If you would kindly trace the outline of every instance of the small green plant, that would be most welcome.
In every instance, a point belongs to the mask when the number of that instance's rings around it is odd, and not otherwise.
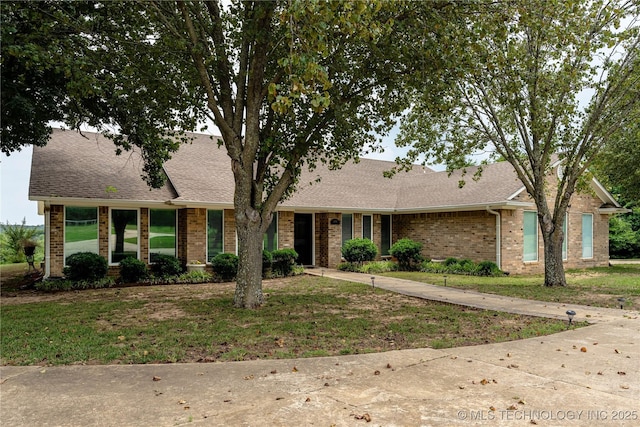
[[[89,252],[80,252],[70,255],[66,260],[66,265],[63,270],[64,277],[72,281],[87,281],[91,282],[99,280],[105,277],[108,271],[108,264],[105,258],[97,254]]]
[[[148,277],[148,271],[145,263],[133,257],[126,257],[119,263],[120,269],[120,278],[122,282],[127,283],[136,283],[142,281]]]
[[[212,258],[211,263],[215,274],[220,280],[225,281],[230,281],[234,280],[237,274],[238,266],[238,258],[235,254],[229,253],[221,253]]]
[[[373,242],[369,239],[363,238],[356,238],[346,241],[342,248],[342,255],[347,262],[361,264],[367,261],[373,261],[377,255],[377,248]]]
[[[283,277],[290,276],[292,273],[295,262],[298,257],[297,252],[293,249],[280,249],[272,252],[273,259],[272,268],[274,275]]]
[[[459,262],[457,258],[453,257],[448,257],[450,258],[446,258],[443,263],[446,267],[448,267]]]
[[[77,281],[54,279],[43,280],[35,284],[35,289],[44,292],[51,292],[75,290],[94,289],[111,288],[114,284],[114,279],[111,277],[106,277],[92,281],[81,280]]]
[[[337,265],[337,269],[341,271],[354,272],[360,272],[360,266],[356,264],[349,262],[343,262]]]
[[[480,276],[496,276],[503,275],[503,272],[499,268],[496,263],[489,261],[483,261],[478,264],[475,273]]]
[[[389,251],[390,254],[398,260],[398,266],[400,270],[407,271],[411,271],[417,269],[419,264],[424,260],[423,256],[421,254],[422,248],[422,244],[407,238],[399,240],[393,244]]]
[[[394,271],[396,271],[398,267],[397,264],[391,261],[377,261],[373,262],[367,263],[361,266],[360,272],[367,274],[376,274]]]
[[[212,274],[204,271],[199,271],[193,270],[195,271],[185,272],[180,275],[175,279],[175,283],[185,284],[189,284],[204,283],[212,282],[214,278]]]
[[[151,259],[151,270],[155,277],[167,277],[180,275],[183,271],[182,265],[179,259],[174,256],[162,254],[152,254]]]

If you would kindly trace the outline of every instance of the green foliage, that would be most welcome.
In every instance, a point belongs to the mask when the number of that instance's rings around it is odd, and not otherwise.
[[[140,260],[136,258],[132,257],[126,257],[119,263],[120,271],[120,278],[122,282],[127,283],[136,283],[140,282],[148,277],[149,273],[146,264]]]
[[[354,272],[360,272],[360,270],[361,266],[357,264],[349,262],[342,262],[337,265],[337,269],[341,271]]]
[[[271,272],[273,260],[273,256],[271,252],[267,250],[263,250],[262,259],[262,271],[263,277],[267,277]]]
[[[403,271],[410,271],[416,269],[423,260],[423,256],[421,254],[422,248],[422,244],[407,238],[404,238],[399,240],[391,246],[389,253],[398,260],[399,269]]]
[[[175,276],[180,275],[183,271],[182,265],[180,260],[174,256],[161,254],[152,254],[151,259],[152,263],[150,267],[153,274],[158,277]]]
[[[398,265],[391,261],[376,261],[372,262],[366,263],[360,267],[360,272],[367,274],[376,274],[395,271],[398,269]]]
[[[105,277],[95,280],[81,280],[75,281],[69,280],[49,279],[36,282],[35,287],[36,290],[44,292],[52,292],[76,290],[94,289],[111,288],[115,283],[114,279],[110,277]]]
[[[477,264],[468,259],[459,260],[452,257],[447,259],[443,262],[436,262],[426,261],[421,264],[420,269],[421,272],[440,274],[454,274],[480,276],[502,276],[504,274],[493,261],[483,261]]]
[[[10,224],[8,221],[4,224],[0,224],[0,228],[2,232],[0,236],[2,249],[0,254],[2,257],[2,263],[20,263],[26,261],[24,250],[25,243],[36,243],[39,232],[38,228],[26,226],[26,219],[23,218],[21,224]]]
[[[347,262],[356,263],[362,263],[366,261],[373,261],[377,255],[377,247],[370,239],[362,238],[355,238],[345,242],[342,248],[342,255]]]
[[[90,282],[97,281],[105,277],[108,271],[108,264],[106,259],[98,254],[87,252],[81,252],[70,255],[66,260],[66,265],[63,270],[63,274],[68,280],[75,281],[86,281]]]
[[[293,271],[294,266],[298,256],[297,252],[293,249],[287,248],[289,249],[282,249],[276,250],[272,252],[273,261],[272,268],[274,275],[286,277],[291,275]]]
[[[212,258],[211,263],[213,268],[214,274],[218,277],[223,281],[232,281],[236,277],[238,269],[238,258],[235,254],[229,253],[221,253]]]
[[[181,274],[175,279],[175,283],[194,284],[201,283],[205,283],[212,282],[214,278],[213,275],[205,271],[199,271],[193,270],[195,271],[186,272]]]
[[[609,221],[609,253],[612,258],[635,258],[640,257],[640,229],[634,230],[632,220],[633,214],[640,216],[640,209],[631,214],[615,216],[611,217]]]

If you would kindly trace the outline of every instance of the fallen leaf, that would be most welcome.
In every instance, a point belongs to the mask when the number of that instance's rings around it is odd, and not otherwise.
[[[275,401],[276,400],[277,401],[282,400],[285,398],[283,397],[276,397]]]
[[[458,388],[461,389],[465,389],[465,386],[461,385],[459,385]]]
[[[244,380],[250,380],[254,379],[254,375],[248,375],[250,376],[246,376],[245,375]]]
[[[521,399],[517,402],[520,404],[524,405],[527,403],[522,399]]]
[[[580,351],[584,353],[588,352],[587,351],[587,348],[585,347],[581,347]]]
[[[184,406],[183,408],[184,410],[188,410],[191,408],[188,406]]]
[[[180,400],[178,403],[178,404],[183,405],[187,403],[185,400]]]
[[[509,410],[516,410],[519,408],[515,405],[511,405],[506,409]]]
[[[305,401],[306,402],[311,402],[311,400],[308,396]]]
[[[374,375],[380,375],[380,371],[378,370],[377,369],[374,373]]]
[[[231,399],[227,399],[223,400],[223,402],[227,403],[231,402]]]
[[[617,355],[618,354],[621,352],[617,349],[614,349],[614,351]]]
[[[490,406],[489,409],[492,411],[496,411],[496,408],[494,406]]]
[[[295,365],[292,369],[292,372],[298,372],[298,370],[296,366]]]
[[[387,369],[391,369],[392,368],[391,364],[387,363],[386,367]]]
[[[483,378],[480,382],[480,384],[484,385],[488,384],[488,380],[484,379]]]
[[[155,381],[160,381],[161,379],[161,377],[157,376],[153,376],[152,380]]]
[[[329,387],[330,386],[329,383],[324,383],[325,388],[326,387]]]
[[[619,374],[617,375],[626,375],[626,372],[620,371],[616,372]]]
[[[507,353],[507,357],[511,357],[513,355],[511,353]]]
[[[495,384],[499,383],[496,381],[498,380],[493,379],[492,382]]]
[[[277,370],[273,370],[269,373],[274,374],[278,373],[277,372]]]
[[[598,342],[594,342],[596,343],[593,343],[593,345],[598,345]]]
[[[601,375],[602,377],[603,373],[602,370],[601,372],[600,370],[597,374],[597,375]]]
[[[535,425],[539,424],[534,420],[531,420],[530,423],[534,425]]]
[[[629,386],[627,385],[621,385],[620,387],[623,389],[628,390],[629,388]]]
[[[508,368],[517,368],[520,366],[516,364],[511,364],[507,366],[509,367]]]
[[[358,420],[365,420],[366,422],[370,422],[371,420],[371,416],[367,413],[360,415],[354,415],[354,418]]]
[[[125,336],[121,335],[117,337],[119,341],[123,341],[125,340]]]

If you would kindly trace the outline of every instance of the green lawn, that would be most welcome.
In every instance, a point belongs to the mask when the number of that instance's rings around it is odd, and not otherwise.
[[[626,264],[606,267],[577,270],[570,270],[566,271],[567,287],[544,287],[544,275],[488,277],[483,277],[447,274],[446,279],[446,285],[451,287],[474,290],[485,293],[489,293],[535,300],[617,308],[619,304],[617,298],[622,297],[626,298],[625,309],[640,309],[640,264]],[[412,280],[438,285],[444,285],[444,275],[415,272],[392,272],[384,275]]]
[[[372,291],[370,286],[317,277],[300,276],[289,279],[265,282],[266,303],[257,311],[232,308],[234,284],[155,286],[97,290],[43,295],[40,302],[20,303],[20,296],[3,298],[0,318],[2,326],[0,363],[4,365],[150,363],[239,360],[322,356],[363,353],[422,347],[444,348],[454,346],[480,344],[538,336],[565,330],[566,322],[468,308],[422,300],[377,289]]]

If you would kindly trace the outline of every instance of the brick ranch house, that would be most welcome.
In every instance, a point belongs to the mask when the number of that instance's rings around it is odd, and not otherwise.
[[[468,174],[466,185],[459,189],[460,172],[452,175],[417,166],[390,179],[383,177],[383,171],[393,168],[394,162],[361,159],[359,163],[349,163],[339,170],[331,171],[323,167],[303,174],[298,189],[292,197],[281,204],[263,241],[266,249],[294,248],[299,254],[298,262],[304,265],[335,268],[341,260],[341,245],[350,238],[363,237],[373,240],[383,257],[395,241],[407,237],[423,243],[423,256],[435,259],[452,257],[494,261],[504,270],[513,273],[538,273],[543,271],[543,243],[539,231],[535,205],[507,161],[486,166],[480,181],[474,182]],[[79,251],[90,251],[105,256],[115,275],[118,262],[126,256],[134,256],[149,264],[157,253],[175,255],[185,263],[204,262],[221,252],[237,253],[233,205],[234,183],[228,156],[208,135],[194,134],[194,143],[183,145],[164,168],[168,179],[162,188],[151,190],[141,178],[142,160],[139,153],[126,152],[116,157],[113,143],[99,134],[54,130],[47,147],[34,147],[29,194],[29,199],[38,202],[39,213],[45,216],[45,277],[61,277],[66,257]],[[574,194],[565,223],[566,235],[564,250],[565,267],[573,268],[608,265],[608,215],[625,211],[595,179],[591,182],[592,194]],[[549,176],[551,189],[557,172],[555,165]]]

